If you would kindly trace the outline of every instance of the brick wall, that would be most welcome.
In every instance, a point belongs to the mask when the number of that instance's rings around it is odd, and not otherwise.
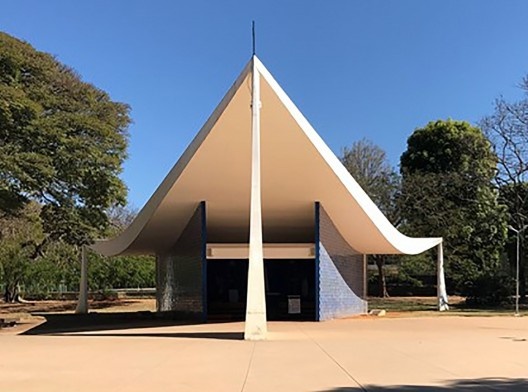
[[[206,266],[205,257],[206,236],[205,231],[205,204],[203,201],[197,208],[180,237],[169,252],[157,255],[157,312],[183,312],[201,319],[205,319],[206,315],[205,270]]]
[[[367,313],[367,303],[364,297],[364,269],[363,256],[350,247],[341,235],[324,209],[322,205],[316,202],[316,274],[318,295],[316,299],[317,303],[316,308],[318,320],[326,320],[354,314]]]

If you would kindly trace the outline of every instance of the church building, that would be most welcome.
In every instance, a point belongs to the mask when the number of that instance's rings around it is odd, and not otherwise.
[[[245,339],[266,339],[267,320],[305,320],[320,321],[367,312],[367,273],[366,254],[417,254],[438,246],[439,310],[447,309],[442,259],[442,238],[410,238],[399,232],[387,219],[340,162],[257,57],[253,56],[215,110],[130,226],[118,237],[96,242],[91,248],[104,255],[149,254],[156,256],[157,284],[157,311],[162,312],[178,312],[203,321],[226,319],[245,320]]]

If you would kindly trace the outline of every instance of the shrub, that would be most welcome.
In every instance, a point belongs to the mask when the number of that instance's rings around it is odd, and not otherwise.
[[[508,304],[512,302],[512,294],[514,291],[514,280],[501,271],[494,271],[492,270],[484,272],[472,281],[467,283],[463,294],[466,296],[466,304],[474,306],[494,306]]]

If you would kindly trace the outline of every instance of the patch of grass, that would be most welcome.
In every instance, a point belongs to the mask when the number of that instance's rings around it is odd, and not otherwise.
[[[393,297],[385,298],[369,297],[368,301],[369,305],[369,309],[385,309],[390,314],[398,314],[411,316],[423,316],[427,315],[448,316],[458,315],[461,316],[483,316],[506,315],[513,315],[515,306],[511,305],[492,307],[479,307],[467,305],[463,297],[449,296],[450,310],[446,312],[437,312],[437,301],[436,297]],[[523,303],[520,307],[520,314],[528,317],[528,305]]]
[[[431,311],[436,310],[436,298],[430,297],[391,297],[387,298],[369,297],[368,301],[370,309],[384,309],[388,311],[406,312],[427,311]]]

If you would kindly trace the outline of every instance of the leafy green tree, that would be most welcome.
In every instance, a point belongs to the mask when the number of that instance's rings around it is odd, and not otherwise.
[[[471,297],[476,293],[483,295],[477,283],[485,281],[482,276],[496,276],[500,269],[500,256],[506,234],[506,218],[505,209],[498,202],[498,195],[492,183],[496,170],[497,160],[490,143],[480,130],[466,122],[449,120],[428,123],[424,128],[418,129],[409,137],[407,149],[401,157],[402,191],[400,202],[405,223],[403,226],[408,234],[418,236],[442,236],[445,241],[446,272],[454,285],[451,289]]]
[[[363,139],[353,143],[350,148],[346,147],[342,150],[341,161],[353,177],[374,202],[394,225],[398,225],[399,219],[398,209],[395,201],[395,197],[399,187],[399,176],[392,166],[388,162],[385,151],[367,139]],[[378,269],[378,295],[381,297],[388,297],[384,267],[388,257],[387,255],[369,255],[374,261]]]
[[[0,32],[0,214],[11,215],[21,211],[32,199],[41,205],[40,216],[47,241],[60,240],[79,245],[88,243],[109,225],[105,210],[115,204],[125,204],[126,188],[119,177],[126,154],[127,142],[127,129],[130,122],[128,105],[111,101],[107,93],[82,80],[74,71],[56,60],[53,56],[37,51],[29,44]]]
[[[36,259],[29,262],[29,266],[23,279],[24,285],[24,295],[29,295],[35,297],[45,297],[51,292],[55,292],[63,290],[68,291],[74,291],[78,289],[80,273],[80,264],[78,254],[78,250],[76,246],[68,244],[63,241],[53,241],[48,244],[44,252]]]
[[[93,290],[106,290],[114,288],[143,288],[155,286],[155,260],[150,256],[121,256],[108,258],[91,252],[89,259],[89,287]],[[111,224],[106,234],[108,236],[116,236],[126,229],[137,215],[137,211],[129,206],[114,206],[107,212]]]
[[[155,287],[155,263],[153,258],[146,256],[122,256],[109,258],[101,256],[92,252],[89,256],[89,286],[91,290],[107,290],[119,288],[140,288]]]
[[[21,294],[39,298],[46,297],[49,293],[64,290],[70,291],[78,289],[80,270],[77,246],[69,244],[61,240],[50,240],[44,248],[40,246],[44,233],[39,215],[40,209],[39,205],[33,202],[29,204],[15,216],[0,218],[0,285],[3,289],[3,294],[5,302],[13,302],[20,299]],[[89,259],[89,289],[102,291],[117,288],[155,287],[155,264],[152,257],[144,256],[125,256],[108,258],[91,252]],[[114,215],[112,219],[120,228],[123,223],[122,219],[128,220],[134,213],[126,208],[120,216],[126,217],[117,219]]]
[[[42,229],[38,215],[40,210],[35,203],[27,205],[21,213],[16,217],[0,217],[0,264],[2,272],[2,280],[1,282],[4,287],[4,291],[3,295],[6,302],[12,302],[18,300],[20,293],[20,285],[24,283],[24,279],[29,267],[29,261],[34,255],[36,250],[35,244],[40,242],[43,236]]]

